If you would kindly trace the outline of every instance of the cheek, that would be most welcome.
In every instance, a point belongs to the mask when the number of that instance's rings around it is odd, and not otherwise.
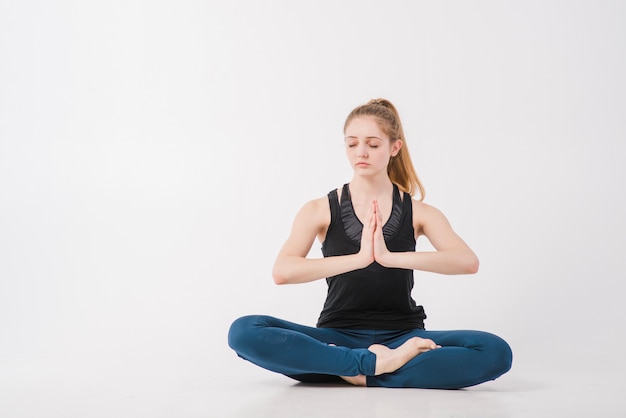
[[[384,161],[388,161],[391,157],[391,151],[389,150],[384,149],[380,148],[382,149],[378,149],[376,153],[376,158],[379,160]]]

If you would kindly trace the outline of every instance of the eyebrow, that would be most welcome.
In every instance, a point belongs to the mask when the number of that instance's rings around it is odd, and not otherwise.
[[[381,138],[376,136],[369,136],[365,138],[368,140],[373,139],[377,139],[383,141],[385,141]],[[358,137],[356,136],[347,136],[346,139],[358,139]]]

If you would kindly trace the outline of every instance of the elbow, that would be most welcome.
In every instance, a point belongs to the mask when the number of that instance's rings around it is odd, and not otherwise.
[[[272,276],[273,280],[276,285],[282,285],[300,283],[299,276],[298,263],[294,263],[294,259],[291,257],[279,256],[276,260],[273,266],[272,271]]]
[[[287,281],[286,277],[278,275],[273,275],[273,280],[276,285],[281,285],[288,284],[288,279]]]
[[[281,285],[288,284],[289,282],[287,273],[283,270],[279,269],[275,265],[272,271],[272,276],[273,280],[276,285]]]
[[[464,264],[463,268],[464,274],[475,274],[478,272],[479,268],[479,260],[477,256],[473,255],[472,257],[468,257],[468,258]]]

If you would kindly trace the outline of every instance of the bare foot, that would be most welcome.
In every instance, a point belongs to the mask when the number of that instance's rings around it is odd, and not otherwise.
[[[355,376],[340,376],[343,380],[353,385],[358,386],[366,386],[366,376],[362,375],[359,375]]]
[[[381,344],[374,344],[367,348],[376,355],[376,360],[375,375],[394,372],[416,356],[424,352],[439,348],[432,340],[416,337],[412,337],[400,346],[395,349],[391,349]]]

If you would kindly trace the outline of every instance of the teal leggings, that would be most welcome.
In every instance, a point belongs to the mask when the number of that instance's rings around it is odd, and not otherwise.
[[[499,377],[511,368],[512,353],[508,344],[498,336],[480,331],[428,331],[420,329],[404,330],[363,330],[308,327],[269,316],[256,315],[239,318],[231,325],[228,336],[228,344],[240,357],[268,370],[282,374],[306,383],[316,383],[340,381],[339,376],[366,375],[367,386],[382,387],[457,389],[476,385]],[[442,347],[418,355],[395,372],[374,376],[376,356],[366,348],[373,344],[381,344],[394,349],[413,336],[430,339]]]

